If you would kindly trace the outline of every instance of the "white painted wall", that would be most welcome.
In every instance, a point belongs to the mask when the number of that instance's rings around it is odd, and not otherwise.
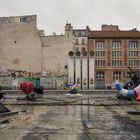
[[[76,57],[75,62],[75,78],[76,82],[75,80],[76,84],[78,84],[79,88],[81,87],[81,61],[80,57]]]
[[[89,89],[91,90],[95,88],[95,57],[91,56],[89,56]]]
[[[70,83],[73,83],[74,81],[74,57],[69,57],[68,62],[68,78]]]
[[[88,59],[87,61],[88,58],[86,57],[88,56],[82,58],[82,89],[86,90],[87,88],[88,90],[88,64],[87,66]]]

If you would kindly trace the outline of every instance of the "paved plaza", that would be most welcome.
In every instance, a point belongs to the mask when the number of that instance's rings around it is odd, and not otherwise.
[[[19,114],[6,117],[0,119],[7,119],[8,122],[0,125],[0,140],[140,140],[140,116],[126,113],[129,111],[139,110],[140,104],[124,102],[121,105],[121,101],[117,102],[114,96],[104,96],[96,95],[92,96],[92,95],[80,97],[69,99],[65,99],[63,95],[59,96],[55,96],[55,94],[51,95],[47,95],[42,99],[33,102],[30,104],[28,103],[32,101],[25,102],[22,100],[16,101],[17,96],[11,96],[12,98],[11,100],[7,94],[6,96],[7,98],[4,105],[12,111],[19,111],[26,110],[26,112],[19,112]],[[52,104],[41,104],[40,100],[47,103],[51,102]],[[98,104],[104,100],[105,98],[104,104]],[[40,102],[40,105],[35,103]],[[67,100],[68,104],[65,104]],[[53,103],[58,103],[54,105]]]

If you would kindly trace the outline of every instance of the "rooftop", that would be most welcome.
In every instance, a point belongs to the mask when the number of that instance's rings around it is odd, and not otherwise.
[[[113,31],[115,30],[111,31],[107,30],[108,31],[90,31],[88,36],[91,37],[99,38],[97,37],[101,38],[99,37],[104,38],[109,38],[113,37],[122,38],[130,38],[128,37],[133,38],[140,38],[140,31],[134,30],[117,30]]]

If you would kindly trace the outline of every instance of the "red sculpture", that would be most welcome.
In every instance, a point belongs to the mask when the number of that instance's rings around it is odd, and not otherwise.
[[[31,82],[22,82],[20,85],[20,89],[22,90],[24,94],[28,94],[32,93],[35,87],[33,83]]]

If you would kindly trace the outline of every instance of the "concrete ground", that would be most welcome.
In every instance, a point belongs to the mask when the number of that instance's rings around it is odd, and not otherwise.
[[[78,105],[74,104],[66,105],[32,105],[34,104],[28,105],[24,104],[20,105],[19,104],[15,105],[10,105],[6,104],[5,106],[9,108],[12,111],[16,111],[27,110],[27,113],[22,112],[17,115],[1,118],[2,119],[7,119],[10,123],[0,124],[0,140],[140,140],[140,115],[131,115],[126,112],[136,110],[140,108],[140,104],[118,105],[101,105],[99,106],[95,104],[86,105],[88,104]],[[107,101],[110,102],[110,100]],[[15,98],[14,101],[15,103]]]

